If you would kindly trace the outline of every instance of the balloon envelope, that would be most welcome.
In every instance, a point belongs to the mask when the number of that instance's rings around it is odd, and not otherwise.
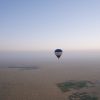
[[[61,57],[63,51],[60,49],[56,49],[55,52],[55,54],[59,60],[60,56]]]

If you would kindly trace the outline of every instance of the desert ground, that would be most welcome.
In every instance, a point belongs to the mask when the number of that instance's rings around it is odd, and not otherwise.
[[[63,59],[59,60],[58,62],[57,58],[55,61],[39,62],[37,68],[33,66],[33,70],[32,68],[24,68],[20,67],[16,68],[17,66],[14,69],[11,65],[11,67],[8,66],[4,67],[1,66],[0,71],[0,100],[68,100],[68,96],[72,93],[76,92],[77,91],[81,92],[84,91],[89,92],[98,96],[99,99],[100,97],[100,62],[96,60],[86,60],[82,59],[82,60],[77,59],[76,61],[71,59],[69,60],[63,61]],[[96,86],[92,88],[88,89],[76,90],[70,91],[72,92],[67,92],[63,93],[57,85],[57,83],[61,83],[70,80],[86,80],[90,81],[95,82]],[[29,67],[28,65],[25,67]]]

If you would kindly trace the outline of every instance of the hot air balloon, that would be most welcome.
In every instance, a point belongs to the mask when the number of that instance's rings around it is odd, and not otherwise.
[[[60,56],[61,57],[63,51],[60,49],[56,49],[55,52],[55,54],[59,60]]]

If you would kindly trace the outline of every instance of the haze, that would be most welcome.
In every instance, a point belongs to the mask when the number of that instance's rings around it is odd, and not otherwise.
[[[98,0],[0,0],[0,100],[70,100],[69,97],[75,93],[83,93],[92,95],[92,97],[96,96],[95,100],[100,100],[100,1]],[[86,87],[81,89],[74,87],[71,91],[63,92],[61,90],[57,85],[66,82],[77,81],[81,82],[87,81],[95,85],[90,88]],[[54,53],[54,50],[58,48],[62,49],[63,53],[59,60],[57,58]],[[68,86],[66,85],[61,85],[64,89]],[[77,86],[81,87],[85,84],[79,84]],[[70,88],[70,83],[69,86]]]

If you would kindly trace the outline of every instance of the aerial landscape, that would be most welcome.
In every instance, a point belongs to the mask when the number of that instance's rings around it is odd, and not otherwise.
[[[100,0],[0,0],[0,100],[100,100],[100,9]]]
[[[24,59],[22,58],[23,54],[22,54],[15,52],[15,54],[11,55],[10,53],[9,57],[7,57],[8,53],[2,53],[0,59],[2,59],[1,65],[0,68],[0,99],[3,100],[51,100],[77,100],[77,98],[84,98],[78,100],[99,100],[100,96],[100,66],[99,58],[100,60],[100,56],[99,52],[97,57],[97,53],[92,52],[86,56],[88,54],[83,54],[83,51],[82,53],[78,55],[77,52],[72,53],[68,52],[63,52],[63,53],[60,59],[58,60],[54,53],[55,52],[44,52],[39,52],[35,53],[31,52],[26,52],[24,55]],[[35,57],[36,53],[38,55],[39,53],[39,56]],[[42,56],[43,60],[39,57]],[[28,59],[27,58],[27,54],[28,56],[29,54]],[[88,98],[90,99],[85,99]]]

